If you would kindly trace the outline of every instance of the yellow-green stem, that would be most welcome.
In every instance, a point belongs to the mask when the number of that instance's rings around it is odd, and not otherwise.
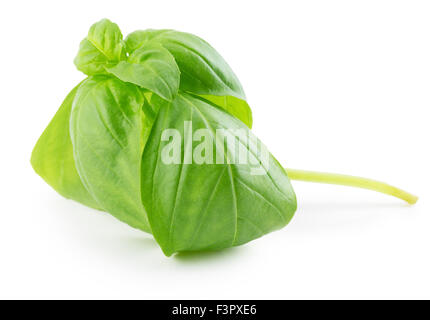
[[[370,179],[347,175],[319,172],[308,171],[285,168],[290,179],[311,182],[332,184],[356,187],[372,190],[399,198],[410,204],[415,204],[419,198],[405,191],[385,183]]]

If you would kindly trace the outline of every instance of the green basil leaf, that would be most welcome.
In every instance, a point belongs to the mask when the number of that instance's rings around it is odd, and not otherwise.
[[[79,51],[74,61],[75,64],[78,69],[88,75],[93,75],[101,73],[105,73],[105,66],[110,66],[125,58],[125,45],[123,40],[123,36],[117,24],[113,23],[109,19],[104,19],[91,26],[87,37],[81,42]]]
[[[72,104],[80,83],[67,96],[57,112],[37,142],[33,150],[31,158],[31,163],[35,171],[52,187],[60,194],[65,197],[79,202],[90,207],[98,209],[101,207],[98,204],[88,192],[82,183],[75,166],[73,155],[73,148],[69,132],[70,112],[71,114]]]
[[[87,189],[103,208],[117,218],[133,227],[150,232],[146,214],[140,200],[140,165],[143,147],[142,110],[144,99],[142,92],[137,86],[123,82],[115,78],[107,76],[92,76],[81,85],[74,100],[70,123],[70,133],[72,140],[77,169]]]
[[[251,129],[252,123],[252,113],[246,101],[245,94],[239,81],[234,73],[229,66],[213,47],[199,37],[191,34],[169,30],[150,30],[139,31],[133,32],[125,39],[127,51],[131,53],[148,43],[159,43],[169,50],[174,57],[178,65],[181,72],[181,79],[180,86],[181,90],[186,91],[200,95],[205,95],[205,98],[223,108],[243,122]]]
[[[126,37],[125,41],[126,51],[130,54],[131,54],[142,46],[146,44],[158,36],[164,33],[171,32],[174,30],[162,29],[147,29],[145,30],[139,30],[131,33]]]
[[[296,200],[295,195],[285,171],[268,152],[266,162],[263,158],[259,142],[244,124],[223,110],[199,97],[181,92],[170,104],[161,107],[143,154],[141,170],[141,189],[142,201],[147,212],[153,234],[163,251],[168,256],[176,252],[220,249],[243,244],[284,226],[290,221],[296,209]],[[222,146],[220,148],[210,147],[204,151],[205,156],[211,154],[222,158],[223,163],[209,162],[196,162],[196,153],[202,142],[185,138],[201,130],[207,133],[205,140],[211,138],[214,143]],[[254,175],[252,163],[238,163],[232,160],[236,147],[242,148],[243,153],[266,173]],[[216,133],[221,128],[232,134],[233,141],[220,142]],[[177,133],[176,139],[166,141],[166,129],[175,129]],[[178,161],[164,161],[163,156],[172,152]],[[187,121],[192,121],[192,130],[186,128]],[[175,151],[179,144],[180,149]]]
[[[142,145],[145,146],[150,134],[159,110],[163,105],[167,105],[169,102],[162,98],[156,95],[151,92],[145,91],[147,92],[143,92],[145,100],[143,107],[142,118]]]
[[[200,96],[225,110],[235,117],[240,120],[250,128],[252,128],[252,113],[250,108],[247,102],[241,99],[231,96],[222,96],[204,95],[200,95]]]
[[[133,52],[126,61],[122,61],[112,67],[105,69],[110,73],[114,75],[122,81],[129,82],[151,91],[163,98],[170,101],[178,91],[180,79],[180,72],[173,56],[163,47],[159,44],[155,43],[148,43]]]
[[[136,31],[130,34],[125,40],[127,49],[130,54],[142,46],[146,43],[154,41],[164,46],[174,57],[178,65],[181,72],[181,82],[180,86],[182,90],[200,94],[224,96],[225,95],[233,96],[245,100],[246,98],[242,86],[234,73],[219,53],[204,40],[192,34],[180,32],[172,30],[147,30],[145,31]]]

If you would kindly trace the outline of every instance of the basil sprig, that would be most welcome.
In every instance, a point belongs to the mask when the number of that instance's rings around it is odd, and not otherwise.
[[[133,227],[152,234],[166,255],[186,251],[216,250],[243,244],[285,226],[291,219],[296,209],[296,198],[287,173],[295,179],[357,186],[384,192],[414,203],[417,198],[403,191],[376,181],[361,178],[296,170],[285,170],[269,152],[266,158],[259,146],[264,146],[251,132],[252,114],[239,80],[218,52],[206,42],[195,35],[171,30],[146,30],[133,32],[125,40],[117,24],[105,19],[91,26],[88,35],[81,43],[74,65],[88,77],[71,91],[38,141],[32,153],[31,163],[36,172],[60,194],[90,207],[105,211]],[[169,129],[179,133],[179,140],[175,142],[183,147],[176,156],[181,161],[166,163],[162,158],[166,148],[172,147],[172,142],[163,136]],[[201,148],[203,161],[186,162],[188,148]],[[218,133],[221,129],[230,134],[230,142],[219,141]],[[233,161],[237,146],[248,162]],[[200,141],[187,139],[188,134],[203,133]],[[217,163],[207,161],[207,155],[216,155]],[[255,175],[254,168],[257,164],[263,171]],[[202,147],[209,139],[213,143]]]

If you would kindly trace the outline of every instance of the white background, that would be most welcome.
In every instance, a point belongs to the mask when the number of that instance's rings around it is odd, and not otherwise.
[[[0,107],[1,171],[0,188],[0,298],[256,298],[329,298],[430,298],[429,116],[430,98],[430,1],[220,1],[75,1],[3,1],[0,5]],[[91,24],[104,17],[118,23],[125,35],[137,29],[154,28],[172,28],[197,34],[213,45],[227,60],[243,84],[254,113],[254,132],[262,139],[279,161],[289,167],[346,173],[370,177],[394,184],[420,195],[420,201],[413,208],[394,198],[368,191],[342,187],[293,182],[297,194],[299,208],[293,221],[285,228],[241,247],[214,253],[183,255],[166,258],[152,238],[119,222],[109,215],[90,209],[61,197],[33,172],[29,161],[32,147],[66,95],[84,76],[72,65],[78,46]]]

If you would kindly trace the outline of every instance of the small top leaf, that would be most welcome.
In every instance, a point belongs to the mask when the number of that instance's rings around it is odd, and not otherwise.
[[[171,30],[162,30],[147,29],[147,30],[134,32],[128,35],[125,41],[127,53],[133,54],[137,50],[150,44],[156,43],[160,44],[172,54],[181,72],[180,77],[180,90],[200,95],[228,112],[243,122],[250,128],[252,127],[252,112],[246,100],[244,92],[240,83],[233,71],[219,53],[205,41],[194,35],[182,32]]]
[[[223,96],[233,96],[245,100],[246,98],[242,87],[238,79],[228,64],[215,49],[202,39],[192,34],[170,30],[150,30],[136,31],[128,35],[125,41],[127,50],[129,54],[141,47],[150,42],[155,42],[160,44],[168,50],[174,57],[178,66],[181,71],[181,90],[199,94]]]
[[[87,37],[81,42],[79,51],[74,61],[75,64],[78,69],[88,75],[93,75],[102,73],[106,73],[104,67],[115,64],[125,58],[125,45],[123,40],[123,36],[117,24],[114,23],[107,19],[104,19],[91,26]]]
[[[120,62],[116,65],[105,70],[123,81],[135,84],[143,88],[151,91],[163,98],[169,101],[173,99],[174,95],[178,92],[180,80],[180,72],[173,56],[162,45],[155,43],[148,43],[133,52],[127,60]]]

